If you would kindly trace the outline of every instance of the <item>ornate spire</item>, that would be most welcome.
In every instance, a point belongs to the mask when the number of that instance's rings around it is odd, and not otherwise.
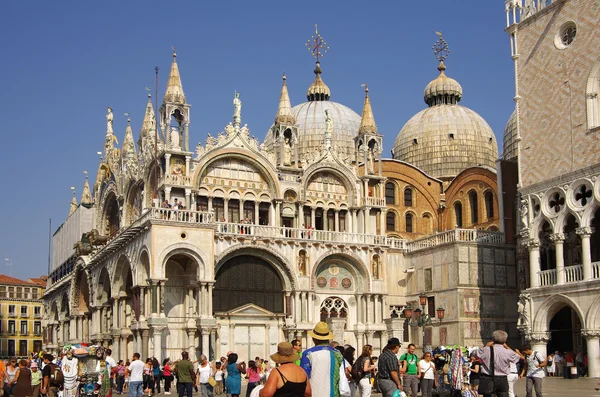
[[[455,80],[446,76],[445,73],[446,67],[444,63],[450,53],[449,47],[447,43],[443,38],[441,32],[436,32],[439,38],[432,48],[435,55],[439,62],[438,68],[440,75],[426,86],[424,93],[424,100],[429,106],[442,105],[449,105],[457,104],[462,98],[462,86]]]
[[[132,153],[135,154],[136,150],[131,125],[131,120],[128,113],[126,113],[127,119],[127,125],[123,142],[121,154],[125,158]]]
[[[361,122],[359,129],[359,133],[363,134],[367,133],[376,134],[378,133],[378,129],[376,124],[374,118],[370,102],[369,93],[368,95],[369,90],[367,84],[362,84],[365,88],[365,97],[362,115]]]
[[[88,172],[84,171],[85,176],[85,180],[81,198],[81,204],[84,205],[91,205],[92,201],[90,189],[88,179]]]
[[[275,119],[275,123],[295,124],[296,120],[292,112],[291,103],[289,96],[288,91],[286,80],[286,76],[287,75],[283,74],[283,81],[280,98],[277,114]]]
[[[306,45],[311,54],[316,59],[316,67],[314,71],[316,76],[315,79],[307,91],[307,97],[308,101],[327,101],[330,97],[330,89],[323,81],[321,77],[322,70],[320,66],[320,60],[330,48],[319,33],[317,25],[315,25],[315,34],[307,41]]]
[[[163,100],[165,102],[169,102],[185,104],[186,100],[183,90],[181,80],[177,63],[176,59],[177,55],[174,48],[173,53],[173,60],[168,81],[166,91]]]
[[[151,95],[152,94],[148,93],[148,100],[144,116],[144,118],[140,132],[140,136],[145,136],[152,131],[153,134],[156,127],[156,117],[154,112],[152,102]]]
[[[78,206],[78,204],[76,198],[76,192],[74,187],[71,187],[72,193],[73,191],[73,196],[71,201],[70,206],[69,216],[73,214],[77,208]]]

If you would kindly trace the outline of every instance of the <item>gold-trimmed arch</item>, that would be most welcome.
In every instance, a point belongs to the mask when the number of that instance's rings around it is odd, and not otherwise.
[[[326,252],[319,257],[314,263],[314,265],[311,271],[311,288],[314,289],[319,268],[331,261],[338,261],[350,265],[347,270],[351,271],[356,278],[358,284],[357,292],[364,293],[371,292],[372,287],[371,284],[371,279],[370,270],[358,256],[350,252]]]
[[[340,167],[332,167],[332,164],[327,163],[323,164],[318,163],[309,166],[302,177],[301,182],[302,189],[301,192],[302,197],[300,198],[304,201],[307,199],[306,192],[308,184],[314,176],[322,172],[332,173],[341,179],[348,193],[348,202],[351,206],[355,205],[358,195],[356,185],[354,182],[355,178],[347,169]]]
[[[194,185],[198,187],[202,185],[202,181],[209,166],[213,163],[222,159],[229,158],[239,159],[252,165],[258,170],[269,185],[269,190],[275,192],[275,197],[281,197],[281,187],[279,186],[278,179],[276,172],[272,165],[265,159],[260,156],[254,156],[254,153],[241,148],[223,147],[213,152],[211,151],[209,156],[205,156],[196,167],[192,178]]]

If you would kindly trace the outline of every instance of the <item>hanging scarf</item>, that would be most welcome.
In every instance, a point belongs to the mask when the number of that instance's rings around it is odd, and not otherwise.
[[[452,354],[451,365],[450,364],[451,384],[453,389],[458,390],[462,390],[463,376],[463,368],[462,370],[463,362],[463,356],[462,349],[459,348],[454,350]]]

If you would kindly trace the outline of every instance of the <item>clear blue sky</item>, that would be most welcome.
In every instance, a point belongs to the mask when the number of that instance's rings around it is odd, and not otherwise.
[[[451,49],[447,74],[460,82],[464,90],[462,104],[480,113],[495,131],[500,148],[504,126],[514,107],[513,69],[505,27],[504,0],[423,1],[346,1],[243,1],[106,1],[102,2],[72,1],[3,2],[0,50],[4,58],[0,64],[3,153],[0,157],[0,206],[0,273],[9,273],[3,258],[11,258],[13,276],[24,278],[46,274],[47,260],[48,219],[52,217],[53,231],[67,218],[72,186],[76,187],[79,200],[86,170],[94,181],[99,158],[95,152],[103,150],[106,106],[114,108],[115,130],[121,142],[125,128],[125,111],[131,114],[136,141],[146,102],[146,86],[154,88],[154,66],[160,66],[159,99],[163,95],[171,59],[171,46],[176,46],[184,90],[191,107],[190,147],[210,133],[214,136],[231,120],[234,89],[242,93],[244,122],[261,141],[275,116],[283,71],[287,74],[292,105],[304,102],[306,91],[313,79],[314,63],[304,44],[314,32],[314,23],[331,48],[322,62],[323,78],[332,91],[332,100],[345,104],[360,114],[364,95],[361,83],[368,82],[376,121],[384,138],[385,156],[389,158],[392,145],[404,122],[424,107],[423,88],[437,76],[437,62],[430,49],[437,38],[434,31],[442,31]]]

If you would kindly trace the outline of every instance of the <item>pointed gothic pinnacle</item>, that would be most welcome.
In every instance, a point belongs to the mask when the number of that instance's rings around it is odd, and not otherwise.
[[[140,133],[141,136],[144,136],[151,131],[154,131],[155,127],[156,120],[151,98],[151,94],[148,94],[148,100]]]
[[[73,196],[71,201],[70,206],[69,216],[73,214],[77,208],[78,206],[78,204],[76,198],[76,192],[74,187],[70,187],[73,192]]]
[[[92,203],[90,188],[89,189],[88,175],[87,171],[84,171],[85,176],[85,180],[81,198],[81,204],[86,205],[91,205]]]
[[[166,91],[163,100],[165,102],[170,102],[184,104],[186,103],[186,99],[183,90],[181,80],[177,63],[176,59],[177,55],[175,51],[173,53],[173,60],[168,81]]]
[[[377,134],[378,130],[375,122],[369,97],[368,92],[368,86],[364,83],[365,91],[365,97],[362,115],[361,122],[359,129],[359,133],[368,133]]]
[[[285,73],[283,75],[283,82],[280,97],[278,109],[277,114],[275,119],[275,123],[295,124],[296,120],[292,112],[291,103],[289,96],[286,80],[287,80]]]
[[[130,152],[136,153],[135,152],[135,146],[131,125],[131,120],[128,114],[127,125],[123,142],[122,149],[122,157]]]

